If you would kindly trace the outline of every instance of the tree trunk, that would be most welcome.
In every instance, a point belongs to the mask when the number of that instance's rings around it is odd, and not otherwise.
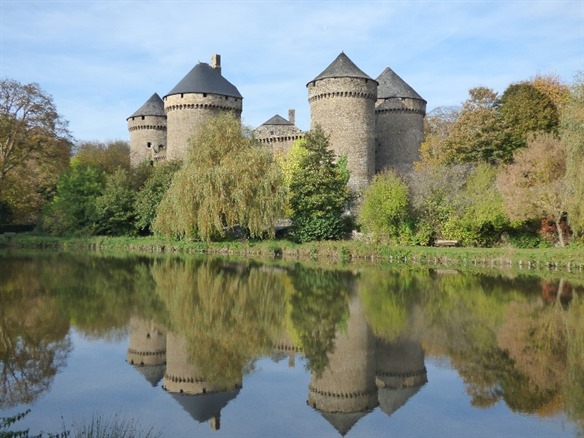
[[[561,227],[561,223],[560,223],[562,216],[562,214],[560,214],[557,219],[556,221],[556,225],[559,241],[561,247],[565,247],[565,244],[563,234]]]

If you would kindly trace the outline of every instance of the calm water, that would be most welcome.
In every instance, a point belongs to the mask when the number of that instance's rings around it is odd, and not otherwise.
[[[348,436],[362,437],[403,436],[576,436],[584,434],[584,278],[538,277],[505,273],[495,276],[423,268],[385,267],[322,269],[295,264],[274,265],[204,258],[115,257],[94,255],[0,253],[0,418],[30,410],[29,414],[10,429],[57,433],[90,422],[93,416],[105,419],[124,418],[146,433],[151,428],[165,437]]]

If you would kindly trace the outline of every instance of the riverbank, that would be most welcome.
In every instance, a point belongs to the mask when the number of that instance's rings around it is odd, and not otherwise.
[[[268,240],[264,241],[246,240],[223,242],[209,242],[177,241],[154,237],[111,237],[59,238],[28,233],[0,235],[0,248],[83,250],[104,252],[156,253],[179,254],[210,254],[246,257],[293,260],[325,260],[344,264],[354,262],[381,262],[415,264],[426,264],[436,266],[507,268],[533,270],[564,270],[570,272],[584,272],[584,247],[522,249],[509,247],[493,248],[471,248],[401,247],[355,241],[329,241],[298,244],[285,240]]]

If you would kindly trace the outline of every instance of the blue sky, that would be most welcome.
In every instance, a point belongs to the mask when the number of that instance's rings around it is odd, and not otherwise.
[[[584,0],[396,1],[215,1],[174,0],[166,1],[0,0],[0,77],[15,79],[23,83],[37,82],[54,100],[77,140],[129,140],[126,119],[156,91],[163,97],[198,62],[209,62],[213,53],[221,53],[223,75],[238,88],[244,99],[243,122],[255,128],[276,114],[287,117],[288,108],[295,108],[298,128],[309,129],[310,121],[306,84],[323,70],[343,51],[365,72],[374,78],[388,65],[427,100],[429,111],[437,106],[458,104],[465,100],[471,87],[483,85],[502,93],[510,83],[528,79],[537,74],[555,74],[569,83],[578,71],[584,70]]]

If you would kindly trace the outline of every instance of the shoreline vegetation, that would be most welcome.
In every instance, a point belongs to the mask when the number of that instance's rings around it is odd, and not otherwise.
[[[149,236],[145,237],[108,237],[104,236],[84,237],[57,237],[41,235],[33,233],[6,233],[0,236],[0,249],[33,249],[74,251],[81,250],[106,253],[111,252],[122,252],[138,254],[190,254],[213,255],[271,260],[278,259],[289,261],[324,261],[335,264],[372,263],[402,264],[465,268],[491,268],[584,273],[584,247],[578,246],[526,249],[510,247],[480,248],[456,247],[409,247],[370,243],[352,240],[320,241],[299,244],[285,240],[244,240],[217,242],[208,242],[188,240],[175,240]]]

